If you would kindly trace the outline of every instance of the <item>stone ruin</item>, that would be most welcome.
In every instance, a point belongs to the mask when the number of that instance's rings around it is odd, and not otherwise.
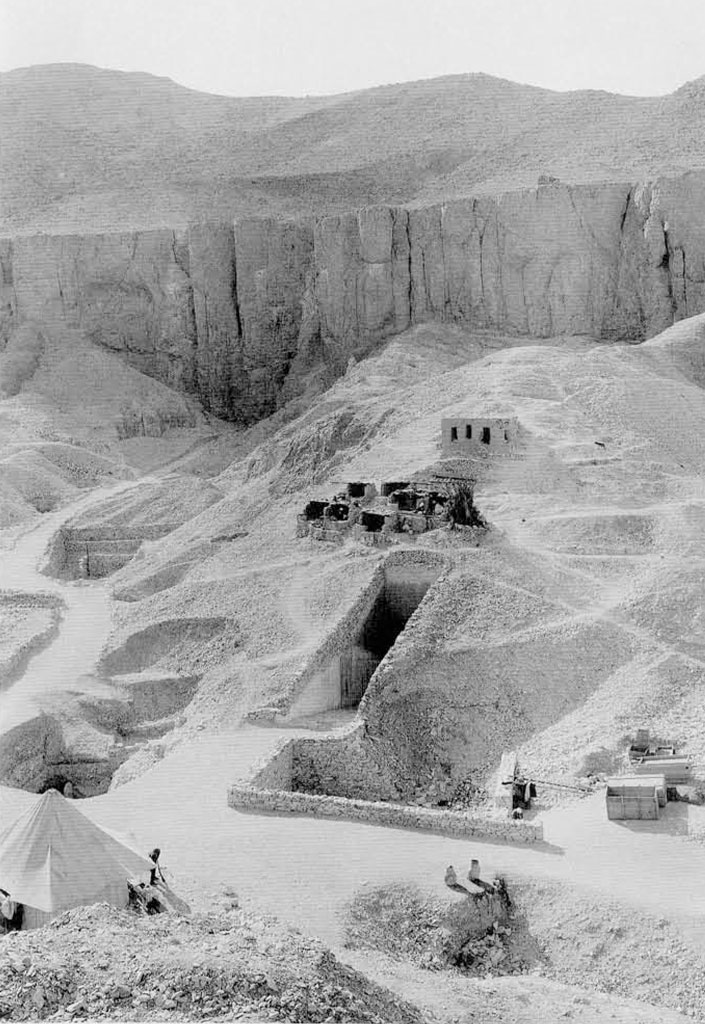
[[[349,482],[345,489],[328,500],[310,500],[297,518],[296,536],[335,542],[351,537],[371,546],[390,544],[399,539],[407,538],[446,526],[450,521],[448,510],[449,496],[440,480],[434,483],[401,481],[382,482],[379,493],[372,482]]]
[[[476,458],[489,454],[508,454],[514,451],[518,437],[519,424],[515,417],[496,418],[449,417],[441,420],[441,443],[443,457],[471,456]]]

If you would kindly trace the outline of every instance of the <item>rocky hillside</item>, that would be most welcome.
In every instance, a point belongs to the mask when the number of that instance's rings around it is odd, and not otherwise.
[[[507,339],[469,337],[449,328],[417,327],[389,343],[380,354],[357,364],[311,409],[233,463],[215,482],[225,497],[154,545],[113,578],[118,603],[107,665],[117,677],[136,670],[132,651],[138,647],[152,675],[174,672],[156,640],[179,620],[222,617],[237,647],[224,651],[224,640],[200,642],[196,658],[179,660],[179,671],[200,674],[199,692],[188,712],[191,721],[237,720],[255,708],[284,702],[318,649],[353,605],[379,562],[373,550],[293,539],[294,517],[309,498],[334,493],[337,480],[406,479],[437,467],[441,416],[515,415],[522,428],[521,456],[488,466],[478,485],[478,503],[493,527],[488,544],[465,550],[440,537],[429,549],[447,556],[455,567],[431,594],[368,689],[364,718],[368,737],[396,783],[425,777],[440,758],[456,766],[457,774],[485,778],[509,743],[516,745],[539,778],[582,775],[584,759],[605,748],[611,759],[618,756],[624,734],[638,722],[671,736],[700,761],[702,717],[693,687],[703,653],[697,625],[701,602],[702,456],[702,388],[689,375],[690,358],[702,348],[702,318],[696,318],[642,346],[576,344],[564,339],[505,348]]]
[[[575,182],[635,179],[705,167],[705,142],[700,128],[705,100],[702,80],[690,83],[666,97],[634,98],[593,91],[558,93],[476,73],[387,86],[344,95],[300,99],[219,97],[188,90],[168,80],[77,65],[49,65],[16,70],[0,75],[0,132],[3,142],[0,158],[0,224],[7,230],[104,230],[183,223],[192,217],[333,212],[370,203],[424,202],[532,185],[539,173],[551,173]]]
[[[529,190],[421,207],[376,207],[300,221],[252,219],[194,224],[187,230],[165,229],[106,235],[38,235],[1,241],[0,345],[24,321],[79,329],[92,341],[118,353],[135,368],[181,391],[192,393],[216,416],[247,424],[273,412],[291,398],[331,382],[352,358],[367,354],[383,339],[422,322],[437,321],[525,336],[584,335],[606,340],[644,340],[683,318],[705,310],[705,172],[643,184],[564,185],[550,182]]]

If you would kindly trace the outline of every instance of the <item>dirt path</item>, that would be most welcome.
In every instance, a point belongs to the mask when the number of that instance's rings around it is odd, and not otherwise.
[[[142,478],[96,489],[77,501],[43,517],[39,524],[22,533],[2,558],[2,585],[4,589],[26,594],[50,594],[61,599],[61,610],[58,631],[30,660],[24,673],[16,682],[0,693],[0,735],[38,713],[51,694],[68,688],[90,692],[103,688],[92,676],[96,662],[111,628],[111,598],[103,581],[63,581],[44,575],[39,571],[49,542],[58,529],[69,519],[110,497],[142,485],[150,478]]]

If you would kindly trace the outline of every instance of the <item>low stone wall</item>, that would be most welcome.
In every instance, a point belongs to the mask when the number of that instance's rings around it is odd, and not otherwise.
[[[144,541],[158,540],[176,527],[171,525],[140,528],[133,533],[117,530],[112,527],[62,527],[53,538],[44,570],[48,575],[66,579],[86,578],[102,578],[120,569],[132,559]]]
[[[320,525],[318,521],[310,524],[308,535],[312,540],[336,543],[342,543],[346,540],[350,533],[350,525],[346,522],[337,522],[333,521],[329,522],[325,525]]]
[[[256,813],[273,813],[344,819],[387,827],[419,830],[457,838],[485,839],[489,841],[528,844],[543,840],[543,830],[541,825],[518,821],[484,819],[457,812],[338,797],[315,795],[278,789],[268,790],[249,784],[237,784],[230,787],[228,793],[228,805],[235,809]]]

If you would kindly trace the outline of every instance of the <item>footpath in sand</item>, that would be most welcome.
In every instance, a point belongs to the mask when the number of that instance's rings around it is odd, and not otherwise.
[[[49,541],[65,521],[110,497],[144,484],[143,479],[99,488],[68,506],[43,518],[40,524],[21,534],[10,549],[3,551],[1,584],[4,591],[24,595],[51,595],[59,601],[60,615],[58,630],[45,647],[32,657],[20,679],[0,693],[0,735],[41,711],[47,701],[60,690],[102,692],[105,686],[91,675],[111,627],[111,598],[104,583],[63,582],[42,574],[39,569]]]

